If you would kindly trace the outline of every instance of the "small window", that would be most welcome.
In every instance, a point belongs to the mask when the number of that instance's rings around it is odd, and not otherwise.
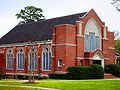
[[[58,67],[62,67],[63,65],[62,60],[58,60]]]

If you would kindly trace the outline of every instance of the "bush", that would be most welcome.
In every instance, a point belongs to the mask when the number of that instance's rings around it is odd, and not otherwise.
[[[2,79],[2,75],[0,73],[0,81]]]
[[[86,79],[90,78],[89,74],[90,74],[91,67],[89,66],[73,66],[68,68],[68,72],[70,79]]]
[[[5,73],[0,73],[0,80],[4,78],[5,78]]]
[[[99,65],[92,65],[90,66],[73,66],[68,68],[68,72],[70,80],[71,79],[99,79],[104,77],[104,72],[103,68]]]
[[[68,74],[64,73],[51,73],[53,74],[49,74],[49,78],[52,79],[68,79]]]
[[[104,70],[102,66],[95,64],[89,66],[93,67],[92,68],[92,72],[91,70],[93,76],[91,76],[95,79],[99,79],[104,77]]]
[[[42,79],[49,79],[49,77],[47,76],[43,76]]]
[[[106,73],[110,73],[115,76],[120,77],[120,66],[114,64],[110,64],[105,66],[105,71]]]

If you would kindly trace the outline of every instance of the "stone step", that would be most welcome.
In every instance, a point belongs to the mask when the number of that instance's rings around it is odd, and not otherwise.
[[[104,74],[104,79],[112,79],[119,78],[109,73],[108,74]]]

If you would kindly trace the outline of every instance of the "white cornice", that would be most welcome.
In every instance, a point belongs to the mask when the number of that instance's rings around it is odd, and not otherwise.
[[[65,43],[61,44],[52,44],[52,46],[76,46],[76,44],[74,44]]]
[[[108,40],[108,38],[101,38],[104,40]]]
[[[89,58],[79,57],[75,57],[79,60],[88,59],[92,59],[93,60],[95,58],[91,58],[87,57]],[[105,60],[109,60],[109,58],[104,58]]]
[[[83,57],[75,57],[79,60],[83,60],[85,58]]]
[[[0,45],[0,49],[2,47],[9,47],[22,46],[30,46],[36,44],[51,44],[52,42],[52,40],[47,40],[43,41],[35,41],[32,43],[33,42],[28,42],[18,43],[6,44],[4,44]]]
[[[83,21],[76,21],[76,24],[78,22],[79,23],[83,23]]]
[[[84,37],[84,35],[81,35],[77,34],[76,36],[80,37]]]
[[[110,49],[114,49],[112,50],[116,49],[113,47],[108,47]]]

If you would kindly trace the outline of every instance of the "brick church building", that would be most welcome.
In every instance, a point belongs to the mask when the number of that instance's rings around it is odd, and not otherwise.
[[[88,12],[85,12],[66,16],[35,22],[24,24],[18,25],[16,26],[10,31],[0,39],[0,70],[4,72],[8,75],[15,75],[13,74],[22,75],[28,75],[28,71],[30,70],[34,71],[35,75],[37,75],[41,72],[44,75],[55,72],[66,72],[67,68],[70,66],[80,66],[78,65],[84,66],[92,64],[99,64],[103,67],[107,64],[113,64],[115,63],[115,59],[114,38],[114,34],[113,32],[109,32],[107,27],[103,21],[101,21],[101,20],[94,10],[93,9]]]

